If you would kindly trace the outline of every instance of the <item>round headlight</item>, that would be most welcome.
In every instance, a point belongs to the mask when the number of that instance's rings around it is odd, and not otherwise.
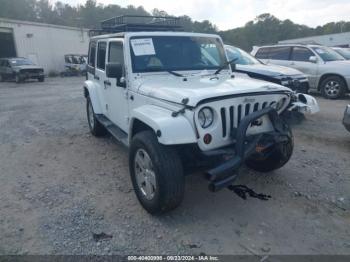
[[[212,125],[214,117],[212,109],[208,107],[204,107],[199,111],[198,116],[199,124],[200,124],[202,128],[207,128],[211,125]]]

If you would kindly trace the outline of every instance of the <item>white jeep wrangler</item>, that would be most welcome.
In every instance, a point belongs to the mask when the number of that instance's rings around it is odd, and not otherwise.
[[[104,135],[107,131],[129,148],[129,166],[132,183],[139,202],[151,214],[168,211],[177,207],[183,199],[185,184],[185,175],[199,169],[204,170],[209,183],[209,190],[217,191],[232,184],[237,176],[239,167],[244,164],[257,171],[266,172],[280,168],[287,163],[293,153],[293,139],[291,131],[280,115],[291,108],[312,111],[317,110],[317,103],[311,96],[294,94],[289,88],[278,85],[245,77],[235,77],[230,68],[221,38],[217,35],[177,32],[127,32],[92,37],[90,43],[87,80],[84,85],[84,92],[87,102],[87,116],[91,133],[96,136]]]

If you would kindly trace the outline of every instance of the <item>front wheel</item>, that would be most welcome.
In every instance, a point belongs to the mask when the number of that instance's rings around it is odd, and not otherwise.
[[[0,74],[0,82],[3,82],[4,80],[3,76]]]
[[[20,83],[23,82],[22,78],[18,75],[15,76],[15,81],[16,83]]]
[[[40,82],[44,82],[45,81],[45,77],[39,77],[38,80]]]
[[[158,141],[156,136],[153,131],[144,131],[135,135],[132,141],[129,153],[129,168],[132,182],[135,192],[140,203],[146,211],[152,214],[157,214],[169,211],[179,206],[183,199],[185,184],[185,179],[182,164],[177,152],[174,148],[162,145]]]
[[[321,92],[324,97],[328,99],[337,99],[343,97],[345,93],[346,87],[345,83],[344,83],[343,79],[338,76],[330,76],[323,80],[321,84]]]
[[[287,123],[283,123],[284,127],[287,132],[287,140],[273,145],[265,149],[261,152],[254,154],[246,160],[246,165],[250,168],[257,171],[262,172],[269,172],[278,169],[282,167],[289,161],[291,157],[293,152],[294,146],[293,136],[290,128]]]

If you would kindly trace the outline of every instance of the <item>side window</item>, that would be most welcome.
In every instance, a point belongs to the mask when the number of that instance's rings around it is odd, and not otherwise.
[[[100,42],[98,43],[97,58],[97,62],[96,66],[98,69],[105,70],[106,53],[106,49],[107,45],[106,42]]]
[[[123,44],[120,42],[112,42],[109,45],[108,63],[119,63],[122,65],[124,65],[124,59],[123,48]]]
[[[95,67],[96,47],[96,42],[91,42],[90,45],[89,55],[88,62],[89,66],[94,67]]]
[[[255,56],[256,58],[261,59],[267,59],[269,58],[269,54],[270,48],[260,48],[257,52]]]
[[[294,47],[293,50],[291,59],[292,61],[296,61],[309,62],[309,58],[314,55],[309,49],[302,47]]]
[[[272,47],[269,54],[269,59],[276,60],[289,60],[291,49],[291,47],[288,47],[282,46],[280,47]]]

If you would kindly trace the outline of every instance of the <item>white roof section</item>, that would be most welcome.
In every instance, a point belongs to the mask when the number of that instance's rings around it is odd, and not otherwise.
[[[318,44],[330,46],[349,45],[350,45],[350,32],[343,32],[345,33],[341,33],[322,35],[314,36],[285,40],[277,42],[280,44],[296,43],[313,44]]]

